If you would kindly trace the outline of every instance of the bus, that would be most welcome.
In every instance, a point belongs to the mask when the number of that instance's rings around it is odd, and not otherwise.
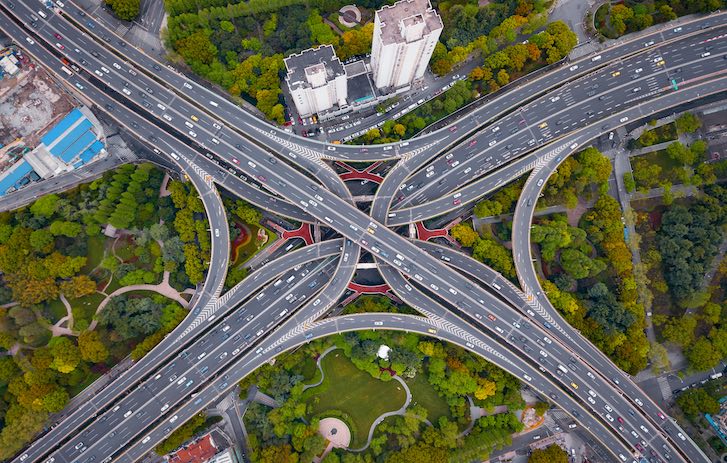
[[[61,69],[63,72],[69,76],[71,76],[73,75],[72,71],[65,66],[62,66]]]

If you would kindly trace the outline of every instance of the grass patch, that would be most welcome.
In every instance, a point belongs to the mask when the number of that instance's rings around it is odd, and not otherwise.
[[[77,395],[90,385],[101,376],[101,373],[96,373],[91,371],[85,379],[81,382],[79,384],[68,386],[68,392],[70,397],[73,397]]]
[[[365,444],[370,427],[375,419],[383,413],[399,409],[404,403],[406,397],[403,389],[399,383],[394,381],[386,382],[375,379],[368,374],[359,370],[345,357],[341,351],[335,351],[328,354],[322,361],[322,367],[325,374],[324,382],[319,386],[309,390],[307,402],[310,406],[312,416],[320,415],[325,416],[327,410],[338,410],[348,416],[353,424],[351,448],[359,448]]]
[[[446,402],[437,392],[428,381],[426,377],[427,373],[422,369],[414,378],[406,380],[412,395],[412,404],[417,404],[422,406],[427,409],[428,413],[427,417],[431,423],[436,423],[440,417],[445,416],[451,420],[452,418],[450,408]]]
[[[86,266],[80,271],[89,275],[91,271],[97,267],[105,256],[106,248],[108,239],[103,235],[97,235],[88,237],[88,250]]]
[[[74,300],[68,300],[71,305],[74,317],[74,329],[77,330],[85,329],[92,320],[99,305],[106,297],[100,293],[94,293]]]
[[[303,364],[298,365],[299,372],[304,378],[304,383],[310,384],[315,383],[318,379],[320,374],[316,364],[316,361],[313,357],[307,356],[302,363]]]
[[[64,305],[60,299],[55,300],[50,302],[45,305],[44,313],[49,319],[49,323],[53,324],[57,323],[59,320],[67,315],[67,311]]]

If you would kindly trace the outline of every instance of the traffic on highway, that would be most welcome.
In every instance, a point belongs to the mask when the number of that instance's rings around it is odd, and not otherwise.
[[[724,32],[724,14],[707,16],[630,41],[562,66],[528,83],[501,94],[465,118],[435,132],[406,142],[380,146],[328,145],[279,130],[130,46],[101,25],[89,30],[79,19],[81,10],[69,1],[36,25],[29,25],[34,9],[25,4],[0,8],[0,24],[5,32],[101,110],[185,170],[200,192],[215,237],[207,280],[187,320],[130,371],[86,405],[74,411],[13,461],[54,463],[136,461],[172,431],[263,363],[305,341],[337,332],[382,327],[415,331],[461,344],[513,374],[566,411],[620,461],[631,462],[648,449],[664,461],[707,461],[703,452],[627,376],[561,318],[543,295],[530,259],[529,232],[534,207],[546,179],[563,159],[598,136],[661,110],[727,89],[727,41],[715,41],[711,54],[702,53],[705,41]],[[515,261],[523,290],[519,291],[500,275],[462,253],[440,246],[410,241],[395,228],[458,210],[531,170],[518,204],[513,227]],[[225,294],[221,294],[229,255],[229,228],[215,184],[275,214],[305,222],[317,222],[328,230],[325,241],[289,252],[268,262]],[[404,301],[427,318],[369,315],[321,319],[347,289],[362,251],[372,254],[387,284]],[[385,176],[368,211],[358,209],[348,188],[325,160],[376,160],[402,158]],[[681,81],[678,93],[667,84],[676,75]],[[63,72],[61,57],[73,63],[73,71]]]

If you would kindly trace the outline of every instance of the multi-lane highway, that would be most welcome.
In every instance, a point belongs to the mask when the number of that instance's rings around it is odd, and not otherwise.
[[[667,461],[704,461],[704,456],[653,403],[644,403],[636,386],[586,341],[561,321],[552,332],[543,328],[542,319],[559,320],[554,312],[530,312],[522,294],[494,278],[481,284],[447,264],[472,265],[468,258],[446,260],[430,255],[383,224],[404,225],[424,217],[434,217],[475,199],[529,170],[540,173],[593,138],[618,125],[725,88],[724,40],[715,42],[716,52],[695,54],[703,41],[722,33],[723,15],[714,15],[664,29],[559,68],[494,99],[460,123],[408,142],[377,147],[326,145],[279,131],[129,46],[98,23],[94,29],[86,28],[88,18],[69,1],[56,13],[30,27],[29,19],[34,10],[23,4],[0,11],[2,29],[55,72],[59,72],[61,55],[79,68],[73,76],[57,74],[113,118],[183,167],[201,190],[213,230],[228,232],[218,197],[209,193],[213,182],[273,212],[304,221],[316,220],[344,237],[343,241],[321,243],[269,262],[227,294],[219,294],[226,269],[227,236],[214,251],[203,300],[177,330],[93,404],[74,413],[19,456],[18,461],[89,462],[116,458],[131,461],[262,362],[312,336],[322,336],[347,319],[318,320],[339,298],[353,274],[361,248],[374,255],[386,279],[400,297],[429,316],[427,333],[460,342],[524,380],[582,422],[620,460],[629,461],[645,447]],[[375,198],[369,214],[354,207],[351,195],[324,159],[370,160],[403,157],[388,173]],[[383,326],[384,320],[359,316],[346,330]],[[680,91],[669,93],[664,83],[681,66]],[[527,188],[523,201],[530,210],[538,192]],[[391,319],[386,327],[402,328]],[[524,284],[525,294],[537,286]],[[409,329],[423,331],[414,321]]]

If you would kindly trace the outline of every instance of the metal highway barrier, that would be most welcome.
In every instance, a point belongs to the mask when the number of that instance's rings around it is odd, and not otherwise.
[[[348,201],[335,191],[338,184],[333,181],[334,192],[318,186],[316,179],[298,169],[303,158],[290,156],[291,151],[286,151],[298,143],[295,137],[254,127],[252,123],[241,124],[247,137],[267,139],[266,144],[274,140],[273,148],[278,149],[284,146],[285,150],[273,157],[256,145],[246,145],[245,149],[234,147],[235,140],[241,139],[239,135],[231,132],[223,139],[209,147],[205,143],[211,136],[213,125],[206,121],[200,128],[204,139],[194,142],[208,150],[215,159],[225,163],[235,171],[258,180],[263,186],[274,194],[286,199],[313,217],[335,230],[354,243],[366,249],[382,261],[403,274],[420,287],[424,288],[444,304],[460,308],[466,306],[475,312],[488,310],[478,301],[487,296],[486,291],[462,280],[461,276],[437,259],[433,258],[364,213],[352,207]],[[148,92],[140,99],[135,95],[124,95],[116,90],[107,94],[108,88],[104,86],[100,91],[93,85],[95,78],[89,81],[83,76],[72,77],[60,76],[65,80],[76,83],[82,82],[89,87],[80,89],[87,97],[92,94],[93,100],[105,105],[107,111],[124,125],[132,122],[145,129],[153,126],[151,121],[133,112],[140,111],[145,114],[151,112],[156,117],[161,117],[152,109],[141,109],[142,103],[148,100],[161,101],[160,98],[169,96],[166,89],[157,89],[156,93]],[[173,157],[175,150],[182,151],[180,146],[192,139],[186,136],[179,140],[179,133],[185,133],[176,127],[171,134],[164,131],[158,132],[155,144],[166,147],[163,151]],[[622,398],[614,397],[611,402],[621,410],[627,410],[640,420],[649,432],[649,438],[662,442],[663,438],[652,423],[641,418],[641,410]],[[59,462],[74,460],[80,457],[79,462],[88,461],[92,452],[81,454],[72,442],[63,443],[59,440],[61,450],[54,452],[59,458]],[[269,355],[273,356],[284,348],[279,335],[269,334],[261,344],[256,344],[261,351],[256,354],[263,354],[267,346]],[[692,96],[695,91],[709,92],[720,88],[724,89],[724,81],[718,80],[682,90],[676,94],[680,98]],[[508,352],[515,364],[523,368],[531,362],[535,362],[536,355],[520,352],[516,355],[512,352]],[[184,166],[195,166],[212,161],[199,154],[192,154],[192,158],[182,158]],[[574,359],[572,363],[576,366],[572,374],[585,383],[598,382],[597,378],[586,379],[575,373],[581,369],[588,371],[580,359]],[[567,394],[573,393],[567,387],[561,388],[567,393],[558,395],[556,402],[562,404],[570,404],[574,399]],[[174,100],[176,114],[193,111],[187,102]],[[532,334],[519,327],[509,328],[513,337],[532,338]],[[8,33],[21,43],[23,39],[19,28],[14,24],[8,24]],[[120,84],[127,82],[128,76],[122,78],[113,70],[114,85],[108,84],[111,88],[121,89]],[[94,446],[100,449],[102,441],[109,445],[113,437],[110,434],[94,438]],[[133,418],[146,420],[139,426],[149,426],[150,420],[156,419],[158,414],[147,416],[134,413]],[[188,336],[180,346],[188,351],[202,348],[198,343],[190,344]],[[608,436],[616,442],[623,439],[630,443],[635,441],[629,436],[623,436],[614,432]],[[191,363],[186,360],[191,368],[206,360],[207,356],[203,355]],[[470,334],[472,341],[480,342],[483,335],[479,332],[477,336]],[[289,339],[299,339],[307,334],[306,329]],[[44,42],[49,39],[44,37],[42,44],[56,52],[52,44]],[[434,143],[421,145],[422,150],[433,149]],[[140,392],[141,396],[133,395],[128,396],[123,400],[133,400],[144,395]],[[686,446],[672,437],[668,443]],[[120,53],[134,52],[127,47],[115,52]],[[48,50],[39,47],[35,52],[48,54]],[[217,331],[211,330],[205,336],[217,336]],[[532,383],[535,376],[529,375],[530,379],[524,378],[526,382]],[[713,17],[706,17],[701,22],[714,21]],[[270,311],[265,311],[265,317],[274,317]],[[675,461],[680,461],[680,454],[673,454]],[[320,175],[331,175],[323,168]],[[332,262],[324,267],[333,270]],[[165,101],[171,106],[172,99],[167,98]],[[275,320],[266,326],[269,331]],[[126,436],[117,435],[117,439],[126,439]],[[232,155],[241,157],[237,163]],[[212,227],[218,226],[210,217]],[[243,326],[239,330],[254,329],[256,327],[247,328]],[[276,304],[283,304],[283,300],[277,299]],[[172,391],[174,385],[163,389]],[[124,105],[130,103],[134,111]],[[174,426],[166,426],[165,430],[171,430]],[[3,14],[1,19],[7,22],[7,18]],[[31,461],[37,461],[37,457],[31,457]],[[45,64],[54,65],[50,60]],[[540,340],[542,333],[535,338]],[[229,384],[220,387],[224,390]],[[272,349],[277,341],[278,347]],[[212,315],[206,320],[212,321]],[[314,322],[311,329],[316,329]],[[147,98],[153,93],[155,97]],[[214,173],[210,173],[214,177],[218,176]],[[134,431],[128,429],[128,434]],[[312,290],[314,294],[319,290]],[[276,318],[283,318],[282,314]],[[246,331],[239,331],[241,335]],[[662,449],[655,449],[661,453]],[[191,137],[197,139],[196,135]]]

